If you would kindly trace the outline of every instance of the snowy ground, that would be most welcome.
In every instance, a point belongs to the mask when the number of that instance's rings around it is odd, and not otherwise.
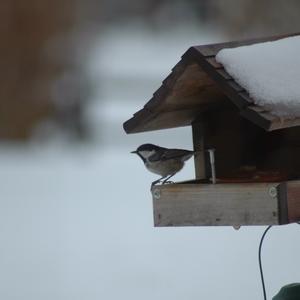
[[[92,104],[88,113],[92,118],[95,137],[95,142],[84,145],[67,145],[56,140],[46,145],[34,143],[28,146],[4,145],[0,148],[0,179],[1,183],[0,216],[0,299],[11,300],[98,300],[135,299],[152,300],[212,299],[245,300],[262,299],[262,295],[257,262],[257,249],[263,227],[242,228],[239,232],[229,228],[153,228],[152,207],[149,185],[156,177],[146,172],[140,160],[128,152],[145,141],[171,146],[191,148],[190,128],[186,128],[129,136],[124,135],[122,123],[144,104],[186,48],[192,44],[218,40],[217,36],[211,35],[200,38],[196,31],[178,36],[169,32],[156,37],[152,32],[126,31],[118,33],[113,30],[99,42],[108,52],[103,53],[101,46],[94,52],[99,54],[94,57],[94,77],[99,76],[100,92]],[[272,229],[266,239],[263,251],[267,287],[270,295],[274,295],[282,285],[296,281],[300,278],[299,267],[295,262],[300,249],[298,237],[300,228],[296,224]],[[191,178],[193,174],[192,160],[183,172],[177,176],[177,180]],[[110,59],[111,54],[111,72],[97,73]],[[131,47],[139,45],[137,57],[133,58]],[[120,74],[116,67],[121,60],[123,70]],[[139,61],[133,68],[131,61]]]

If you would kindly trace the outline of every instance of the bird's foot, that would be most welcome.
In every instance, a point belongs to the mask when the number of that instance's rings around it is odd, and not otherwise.
[[[151,190],[152,188],[152,187],[156,185],[162,181],[159,180],[157,180],[151,183]]]
[[[174,182],[172,181],[164,181],[163,180],[162,185],[167,184],[174,184]]]

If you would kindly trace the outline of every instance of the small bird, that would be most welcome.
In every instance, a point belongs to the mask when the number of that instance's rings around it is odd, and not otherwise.
[[[156,184],[160,182],[163,184],[168,183],[169,179],[182,169],[186,161],[196,153],[192,151],[180,149],[170,149],[151,144],[143,144],[137,148],[137,150],[130,152],[137,154],[142,160],[147,169],[152,172],[161,176],[163,176],[157,180],[151,183],[151,187]]]

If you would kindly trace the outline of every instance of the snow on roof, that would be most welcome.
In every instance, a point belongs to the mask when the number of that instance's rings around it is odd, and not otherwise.
[[[274,114],[281,117],[290,117],[288,118],[300,117],[300,37],[296,36],[274,41],[239,47],[222,49],[216,56],[216,60],[223,65],[226,70],[234,79],[239,84],[248,91],[255,104],[263,106]]]

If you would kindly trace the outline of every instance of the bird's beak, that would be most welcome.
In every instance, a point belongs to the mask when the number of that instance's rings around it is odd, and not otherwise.
[[[138,152],[136,151],[131,151],[130,153],[136,154]]]

